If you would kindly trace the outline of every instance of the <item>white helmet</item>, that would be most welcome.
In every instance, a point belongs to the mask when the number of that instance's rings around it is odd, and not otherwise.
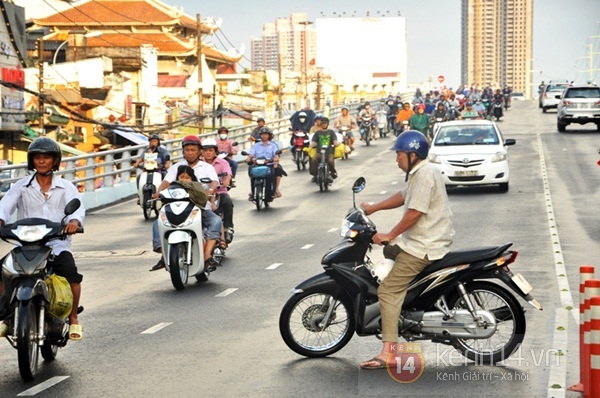
[[[214,148],[216,151],[218,148],[217,143],[215,139],[211,138],[207,138],[202,141],[202,148],[205,149],[210,148]]]

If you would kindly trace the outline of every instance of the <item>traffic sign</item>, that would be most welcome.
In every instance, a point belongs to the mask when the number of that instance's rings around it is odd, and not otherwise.
[[[440,83],[444,82],[445,79],[443,75],[439,75],[438,78],[438,82]]]

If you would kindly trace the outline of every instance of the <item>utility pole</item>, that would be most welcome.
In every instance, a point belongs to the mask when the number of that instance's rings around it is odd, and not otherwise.
[[[212,130],[215,130],[216,109],[216,84],[213,85],[212,102],[212,113],[213,111],[212,120]]]
[[[279,52],[278,57],[278,82],[279,80],[278,87],[278,118],[281,119],[282,117],[282,107],[283,103],[282,96],[282,83],[283,85],[282,76],[282,59],[281,52]]]
[[[315,97],[316,103],[316,108],[317,110],[321,110],[321,98],[322,94],[321,77],[321,72],[319,71],[317,72],[316,89],[316,99]]]
[[[203,107],[203,87],[202,64],[202,52],[201,29],[201,17],[198,12],[196,19],[197,25],[197,57],[198,79],[198,95],[199,103],[198,107],[199,119],[199,135],[202,135],[204,132],[204,123],[203,119],[204,114]]]
[[[599,52],[594,52],[593,49],[593,44],[587,44],[586,46],[588,49],[588,56],[585,58],[588,58],[588,62],[589,68],[585,70],[581,71],[582,72],[587,72],[589,73],[589,77],[588,81],[591,82],[595,79],[594,78],[595,72],[600,71],[600,69],[594,68],[593,69],[594,63],[594,61],[593,56],[596,54],[600,54]],[[591,36],[587,38],[599,38],[600,36]]]
[[[39,94],[38,99],[39,119],[39,123],[40,135],[45,135],[44,118],[44,100],[43,96],[44,86],[44,60],[43,56],[44,50],[44,41],[42,36],[38,40],[38,62],[39,84],[39,89],[38,87]]]

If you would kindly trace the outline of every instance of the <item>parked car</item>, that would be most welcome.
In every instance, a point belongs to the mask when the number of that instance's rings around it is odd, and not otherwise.
[[[511,99],[512,101],[516,100],[521,101],[521,100],[525,100],[525,97],[523,93],[521,92],[512,92],[511,95]]]
[[[563,93],[562,98],[559,102],[557,112],[557,128],[559,132],[565,132],[568,125],[572,123],[582,124],[595,123],[599,132],[600,130],[600,88],[595,84],[587,84],[568,87]]]
[[[507,192],[509,188],[509,155],[506,147],[517,143],[514,139],[504,139],[498,127],[492,120],[464,120],[462,121],[451,121],[441,123],[432,141],[428,158],[430,162],[440,169],[444,179],[446,187],[452,187],[462,185],[468,186],[498,184],[500,192]]]
[[[544,89],[539,99],[539,106],[542,110],[543,113],[546,113],[548,109],[557,108],[557,106],[560,101],[560,96],[562,93],[569,85],[568,83],[549,83]]]

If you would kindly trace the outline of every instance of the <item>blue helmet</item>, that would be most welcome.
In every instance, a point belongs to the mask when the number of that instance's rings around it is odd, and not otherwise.
[[[424,159],[428,157],[429,144],[426,137],[420,132],[415,130],[409,130],[400,134],[396,140],[394,144],[389,150],[398,151],[409,153],[413,152],[416,153],[419,158]]]

